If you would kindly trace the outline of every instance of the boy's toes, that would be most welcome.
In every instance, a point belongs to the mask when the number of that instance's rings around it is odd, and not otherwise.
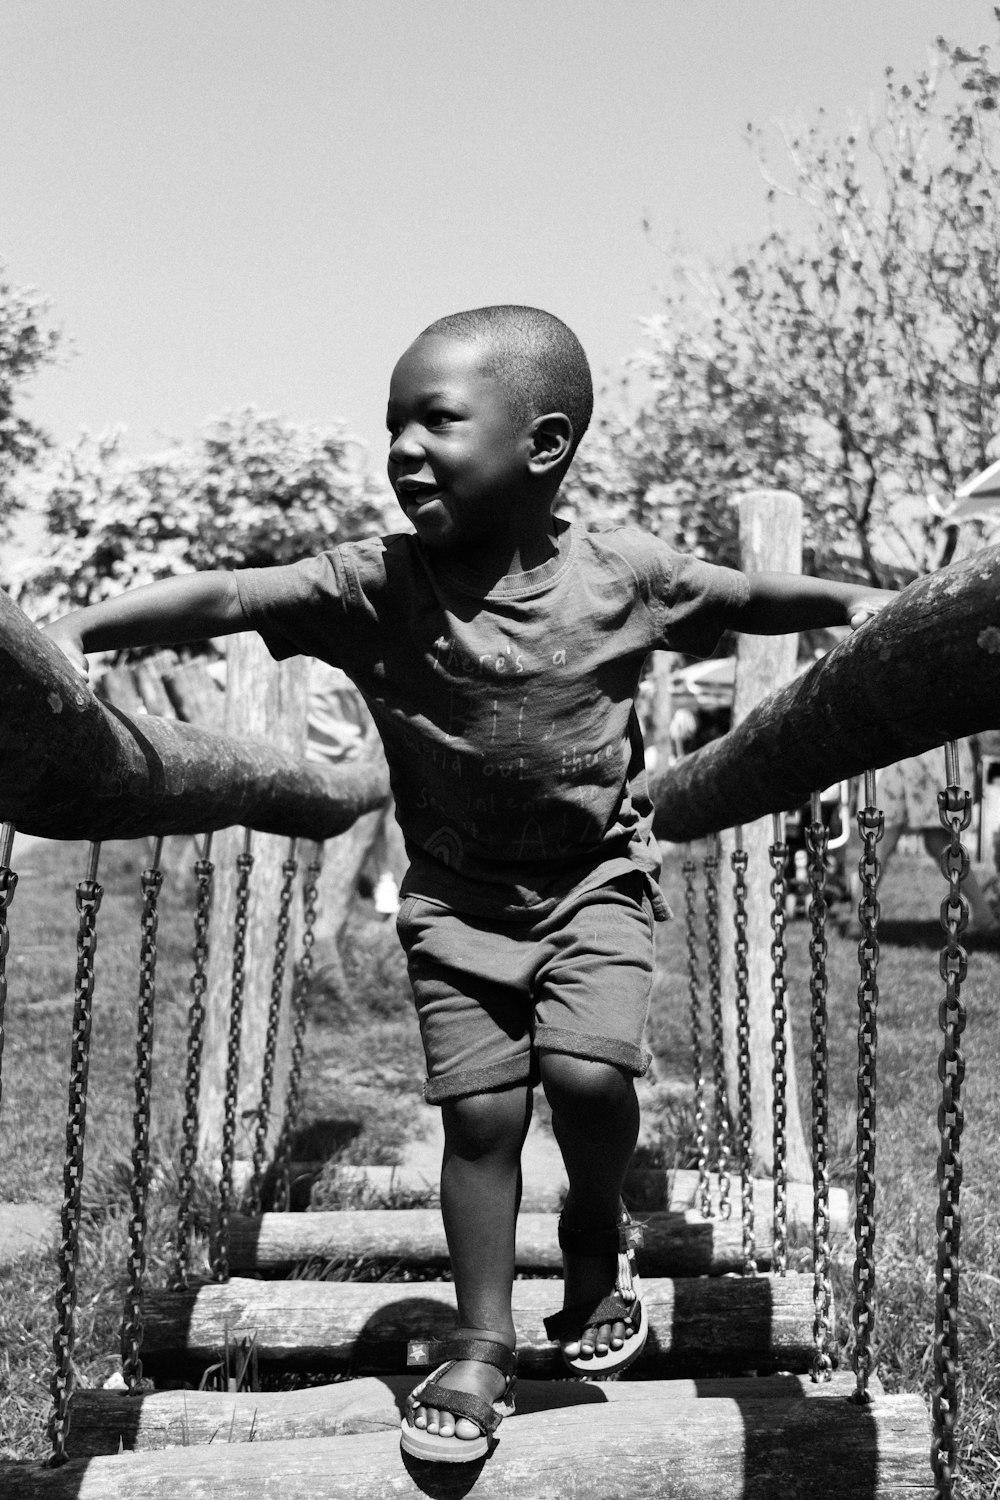
[[[455,1418],[454,1414],[446,1410],[418,1405],[411,1410],[411,1420],[413,1426],[444,1438],[456,1437],[461,1440],[473,1440],[480,1436],[480,1430],[474,1423],[465,1418]]]
[[[564,1353],[571,1359],[587,1359],[606,1354],[610,1350],[617,1351],[623,1347],[626,1336],[626,1328],[624,1323],[619,1321],[612,1324],[604,1324],[585,1328],[579,1341],[568,1343],[563,1346]]]

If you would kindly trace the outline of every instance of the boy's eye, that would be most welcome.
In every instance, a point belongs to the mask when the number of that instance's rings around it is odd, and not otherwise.
[[[431,428],[449,424],[457,419],[457,415],[452,411],[444,409],[436,409],[428,413],[427,418],[427,426]]]

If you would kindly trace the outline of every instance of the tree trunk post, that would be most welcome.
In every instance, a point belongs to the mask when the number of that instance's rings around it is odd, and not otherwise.
[[[291,848],[289,838],[257,832],[252,837],[253,860],[247,925],[235,1158],[251,1159],[263,1068],[283,864]],[[199,1155],[206,1163],[218,1157],[222,1138],[229,1026],[233,983],[233,953],[236,907],[236,861],[244,846],[244,829],[230,827],[215,835],[211,852],[215,870],[201,1088],[199,1102]],[[239,633],[228,640],[225,733],[233,738],[266,740],[271,747],[304,757],[307,731],[307,660],[299,656],[277,664],[256,633]],[[299,867],[288,938],[282,1022],[278,1034],[268,1133],[268,1157],[272,1151],[282,1119],[290,1050],[287,1010],[301,906],[302,875],[311,850],[299,845]]]
[[[774,1086],[773,1082],[771,956],[772,941],[770,884],[773,873],[767,852],[772,841],[772,819],[768,818],[743,826],[743,841],[748,857],[747,925],[754,1171],[770,1175],[773,1169]],[[739,499],[740,567],[747,573],[767,571],[802,572],[802,506],[798,496],[782,491],[763,490],[748,493]],[[796,674],[798,635],[739,636],[732,724],[739,724],[762,699]],[[811,1182],[811,1170],[798,1103],[795,1063],[789,1027],[786,1031],[787,1115],[787,1174],[790,1181]],[[724,935],[734,930],[734,908],[730,858],[735,844],[732,832],[722,836],[720,895],[721,929]],[[729,1004],[723,1013],[727,1084],[732,1119],[736,1119],[737,1067],[735,1007]],[[723,993],[735,995],[735,957],[732,943],[723,938]]]

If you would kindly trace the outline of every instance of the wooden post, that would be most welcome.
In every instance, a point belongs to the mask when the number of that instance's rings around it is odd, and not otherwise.
[[[259,1103],[283,863],[289,854],[289,839],[278,835],[256,833],[252,842],[253,863],[247,931],[236,1145],[236,1159],[250,1160]],[[215,874],[201,1091],[199,1101],[199,1152],[203,1162],[217,1158],[221,1144],[232,981],[234,928],[236,908],[236,862],[244,843],[244,829],[228,828],[215,836],[212,852]],[[303,656],[276,663],[257,634],[240,633],[228,641],[225,734],[235,737],[251,736],[298,756],[305,756],[308,661]],[[269,1153],[281,1123],[289,1057],[288,997],[296,949],[297,917],[301,901],[301,873],[310,850],[307,844],[299,850],[300,869],[290,930],[284,989],[286,1013],[279,1031],[268,1137]]]
[[[770,1175],[773,1169],[772,1135],[774,1100],[772,1073],[771,904],[769,892],[772,871],[767,852],[773,836],[770,817],[743,827],[743,840],[748,856],[748,924],[751,1069],[754,1171]],[[797,496],[786,492],[765,490],[747,493],[739,499],[740,566],[746,572],[778,571],[800,573],[802,563],[802,505]],[[733,724],[741,723],[758,703],[796,674],[798,635],[774,636],[742,635],[738,642]],[[811,1181],[811,1168],[799,1111],[795,1064],[789,1027],[787,1031],[787,1176],[792,1181]],[[723,836],[720,902],[723,938],[723,994],[735,996],[735,955],[728,937],[733,931],[733,903],[730,858],[734,845],[732,833]],[[732,1118],[736,1119],[737,1071],[735,1006],[729,1003],[723,1011],[728,1094]]]

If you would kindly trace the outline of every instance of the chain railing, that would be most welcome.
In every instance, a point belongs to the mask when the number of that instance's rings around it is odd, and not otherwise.
[[[11,859],[15,829],[12,823],[0,825],[0,1111],[3,1103],[3,1062],[7,992],[7,976],[6,967],[9,943],[8,911],[13,900],[17,884],[17,876],[11,867]]]
[[[71,1039],[63,1205],[61,1210],[56,1301],[57,1326],[53,1341],[55,1367],[50,1386],[54,1404],[48,1427],[52,1446],[51,1464],[56,1467],[67,1461],[66,1445],[70,1424],[70,1405],[76,1379],[73,1357],[76,1331],[77,1275],[87,1109],[87,1098],[97,935],[96,921],[103,893],[97,879],[101,844],[90,845],[87,875],[77,886],[77,957]]]
[[[768,851],[772,870],[770,919],[773,935],[770,951],[771,956],[773,1088],[773,1235],[772,1270],[781,1277],[787,1273],[787,1096],[788,1070],[786,976],[787,870],[788,850],[781,817],[776,814],[772,821],[772,840]]]
[[[959,786],[957,746],[947,745],[946,789],[938,795],[941,824],[950,836],[941,865],[949,888],[940,908],[940,921],[946,935],[939,966],[947,991],[939,1009],[939,1024],[944,1038],[937,1069],[943,1092],[938,1112],[940,1147],[938,1166],[939,1199],[936,1220],[937,1240],[932,1459],[937,1495],[942,1500],[951,1500],[957,1468],[956,1423],[958,1408],[958,1305],[961,1219],[959,1208],[962,1169],[960,1149],[964,1118],[961,1095],[966,1067],[960,1045],[966,1018],[960,990],[967,973],[967,953],[960,939],[969,922],[969,902],[961,887],[970,870],[969,856],[961,837],[971,821],[971,794]]]
[[[163,838],[156,840],[151,863],[142,873],[143,908],[141,923],[140,970],[137,1016],[134,1129],[129,1230],[130,1251],[127,1261],[127,1279],[121,1337],[123,1375],[130,1393],[135,1394],[141,1389],[142,1302],[146,1261],[145,1241],[149,1181],[150,1113],[151,1101],[158,915],[158,900],[163,881],[161,866]]]
[[[853,1316],[855,1335],[853,1366],[856,1377],[855,1399],[862,1405],[869,1401],[868,1384],[872,1361],[872,1339],[875,1310],[875,1199],[877,1026],[879,941],[878,932],[880,909],[877,891],[882,867],[876,850],[884,831],[884,814],[876,807],[876,780],[874,771],[867,772],[864,779],[864,806],[858,811],[858,825],[863,844],[859,867],[861,890],[858,913],[862,934],[858,948],[860,975],[858,990],[858,1073],[856,1199],[854,1287],[855,1293]]]
[[[833,1368],[829,1348],[832,1300],[828,1146],[829,1102],[827,986],[827,946],[826,929],[828,910],[826,896],[828,832],[822,816],[821,794],[816,792],[811,799],[810,819],[805,832],[809,888],[810,955],[811,1099],[813,1194],[814,1353],[811,1373],[814,1380],[829,1380]]]
[[[178,1192],[175,1268],[175,1285],[181,1289],[187,1287],[194,1187],[194,1174],[198,1152],[199,1111],[210,940],[210,924],[214,865],[210,859],[212,836],[207,834],[194,867],[196,886],[195,931],[188,1026],[188,1034]]]
[[[237,857],[237,879],[229,1027],[224,1092],[224,1112],[216,1229],[211,1258],[212,1277],[218,1282],[227,1281],[229,1272],[228,1259],[229,1223],[232,1204],[240,1069],[250,882],[254,861],[251,829],[245,829],[243,850]]]
[[[298,870],[297,841],[292,839],[288,856],[282,866],[283,881],[279,899],[272,977],[262,1068],[261,1091],[255,1127],[251,1177],[247,1198],[248,1213],[259,1214],[261,1206],[261,1194],[280,1019],[282,1011],[284,985],[295,878]]]

